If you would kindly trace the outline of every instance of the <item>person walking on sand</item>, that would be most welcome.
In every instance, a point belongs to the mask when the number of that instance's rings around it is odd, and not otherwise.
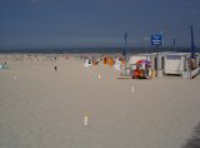
[[[57,71],[58,70],[57,66],[54,66],[54,70]]]

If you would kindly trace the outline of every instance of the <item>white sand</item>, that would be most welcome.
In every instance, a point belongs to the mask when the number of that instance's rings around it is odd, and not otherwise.
[[[112,68],[101,65],[87,69],[83,67],[83,62],[77,58],[70,58],[68,61],[61,57],[55,62],[52,55],[51,60],[47,60],[46,56],[38,56],[38,62],[32,55],[32,62],[27,55],[20,60],[15,58],[23,56],[7,56],[7,61],[9,66],[9,70],[0,70],[0,148],[179,148],[191,134],[193,128],[200,120],[200,78],[199,76],[193,80],[186,80],[176,77],[148,80],[117,80],[115,77],[117,73]],[[88,126],[84,126],[84,117],[88,116]],[[59,67],[56,73],[53,68],[55,64]],[[1,55],[1,61],[5,61],[5,55]],[[101,73],[102,79],[98,80],[98,73]],[[134,86],[134,94],[132,90]]]

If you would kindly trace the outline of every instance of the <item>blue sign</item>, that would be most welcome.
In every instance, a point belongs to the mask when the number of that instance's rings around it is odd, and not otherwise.
[[[160,34],[153,34],[155,35],[151,35],[151,44],[154,45],[162,45],[162,35]]]

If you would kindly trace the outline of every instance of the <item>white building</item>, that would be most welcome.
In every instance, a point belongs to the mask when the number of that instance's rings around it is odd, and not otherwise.
[[[157,74],[158,77],[162,77],[163,75],[167,75],[171,74],[174,75],[178,75],[182,76],[186,78],[191,78],[197,75],[200,71],[200,54],[196,54],[196,58],[195,58],[193,63],[197,66],[196,67],[195,69],[191,69],[191,53],[187,52],[159,52],[157,53],[138,54],[137,54],[130,56],[129,57],[128,63],[129,65],[133,65],[136,64],[137,61],[142,60],[147,60],[151,62],[151,68],[154,70],[156,70]]]
[[[180,53],[174,52],[171,52],[167,53],[162,53],[161,55],[163,59],[162,61],[163,63],[162,62],[163,68],[162,66],[164,74],[170,74],[183,75],[183,73],[189,71],[189,64],[188,62],[191,54],[189,53]]]

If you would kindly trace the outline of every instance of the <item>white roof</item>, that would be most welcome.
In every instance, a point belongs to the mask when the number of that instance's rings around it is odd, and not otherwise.
[[[129,57],[144,56],[150,56],[163,55],[163,56],[166,55],[170,55],[185,56],[189,56],[192,54],[189,52],[156,52],[152,53],[141,53],[129,55]]]
[[[139,54],[135,54],[129,55],[129,57],[140,56],[154,56],[158,54],[156,53],[137,53]]]
[[[159,54],[162,55],[171,55],[184,56],[190,56],[192,54],[188,52],[163,52]]]

